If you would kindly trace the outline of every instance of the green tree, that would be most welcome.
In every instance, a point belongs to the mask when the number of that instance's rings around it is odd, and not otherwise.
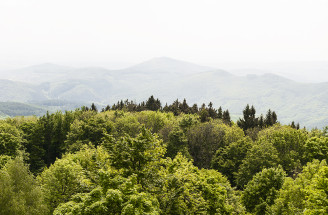
[[[113,123],[107,119],[105,115],[98,114],[81,120],[77,119],[71,124],[70,131],[67,135],[67,139],[65,141],[65,147],[67,151],[72,152],[78,151],[83,145],[91,143],[95,146],[99,145],[104,137],[108,134],[112,133],[113,129]]]
[[[253,128],[257,126],[258,122],[257,123],[258,119],[255,116],[256,111],[254,107],[254,106],[249,107],[248,103],[243,111],[243,119],[239,119],[237,122],[237,125],[243,129],[245,131],[251,128]]]
[[[220,173],[214,170],[206,170],[204,169],[200,170],[184,157],[180,153],[173,160],[168,158],[165,164],[166,168],[161,169],[160,173],[160,177],[164,180],[158,192],[157,197],[160,203],[162,214],[230,214],[233,206],[228,204],[228,192],[232,192],[232,191],[228,182]]]
[[[218,149],[212,160],[211,164],[211,168],[212,168],[218,171],[227,177],[231,184],[234,186],[236,185],[235,181],[236,179],[235,177],[243,160],[246,156],[247,152],[252,146],[252,141],[248,138],[245,138],[238,140],[235,142],[233,142],[226,146]]]
[[[231,127],[225,124],[220,120],[215,120],[211,122],[201,123],[194,126],[187,132],[188,143],[189,147],[189,152],[192,157],[194,161],[194,165],[200,168],[210,168],[211,162],[213,157],[215,153],[219,148],[227,146],[231,143],[243,138],[244,136],[243,130],[236,126]]]
[[[153,95],[146,101],[146,108],[149,110],[156,111],[160,109],[161,108],[161,104],[159,100],[154,98]]]
[[[111,157],[112,166],[118,169],[122,169],[127,177],[133,174],[137,175],[138,184],[143,182],[143,179],[147,178],[149,171],[154,167],[155,169],[154,163],[164,156],[165,152],[165,148],[161,140],[159,140],[157,135],[153,135],[148,129],[142,128],[140,134],[136,138],[132,138],[127,136],[116,140],[109,136],[104,142],[103,145],[109,150]]]
[[[38,186],[34,177],[29,171],[28,166],[25,165],[21,157],[16,157],[15,159],[7,161],[7,162],[0,170],[0,214],[7,215],[15,214],[30,215],[39,215],[47,214],[48,211],[45,203],[42,191],[40,186]]]
[[[277,194],[284,182],[285,176],[285,171],[281,168],[271,168],[267,169],[265,168],[260,172],[256,174],[250,182],[246,186],[242,194],[241,198],[242,202],[245,206],[248,212],[261,215],[266,213],[270,208],[274,201],[277,197]]]
[[[301,168],[303,161],[304,146],[308,137],[308,133],[303,130],[295,130],[288,126],[282,126],[278,124],[263,130],[258,134],[258,142],[266,142],[271,143],[278,153],[279,163],[284,169],[290,177],[296,174],[301,171]]]
[[[303,157],[304,161],[309,162],[310,162],[315,159],[321,160],[326,159],[324,160],[328,160],[328,137],[322,136],[316,136],[308,139],[304,145],[304,153]]]
[[[271,213],[275,215],[303,214],[325,214],[325,209],[328,207],[321,204],[327,202],[327,194],[324,193],[328,190],[324,187],[318,190],[318,183],[317,179],[323,181],[327,180],[327,177],[321,174],[327,169],[327,165],[325,161],[314,160],[313,162],[309,163],[304,167],[302,172],[297,176],[295,180],[291,178],[286,178],[282,188],[279,191],[277,199],[275,200],[275,204],[271,206]]]
[[[236,184],[237,184],[239,188],[243,188],[253,177],[256,173],[260,172],[263,168],[277,167],[279,162],[278,156],[278,152],[277,151],[271,143],[265,142],[260,142],[262,143],[257,143],[252,146],[247,152],[245,159],[242,162],[239,169],[237,174],[236,175]]]
[[[17,155],[20,149],[21,150],[22,148],[23,140],[22,136],[22,132],[14,126],[8,123],[2,121],[1,123],[0,121],[0,155],[6,155],[11,156],[13,157]]]
[[[167,157],[174,158],[179,152],[183,154],[184,156],[189,157],[190,157],[190,155],[188,151],[188,140],[184,132],[178,127],[174,127],[172,131],[170,132],[169,136],[169,140],[167,144],[167,148],[165,156]]]
[[[222,119],[224,123],[228,124],[229,126],[231,123],[231,121],[230,114],[228,110],[224,111],[223,112]]]
[[[59,204],[64,203],[69,201],[72,195],[76,194],[85,190],[86,186],[84,183],[84,177],[81,165],[75,162],[71,159],[59,159],[52,165],[48,168],[46,168],[38,178],[44,190],[45,196],[45,200],[51,212],[55,211],[54,210]]]

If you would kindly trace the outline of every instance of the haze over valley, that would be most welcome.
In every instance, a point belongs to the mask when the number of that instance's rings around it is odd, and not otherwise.
[[[145,101],[152,94],[160,99],[163,107],[166,103],[171,103],[178,98],[181,102],[185,97],[189,104],[196,103],[200,106],[203,102],[207,105],[211,100],[216,108],[220,106],[229,110],[236,120],[241,115],[243,107],[247,104],[255,105],[258,115],[272,109],[276,111],[282,124],[287,124],[293,121],[298,122],[302,125],[310,128],[317,127],[322,127],[328,122],[328,112],[327,108],[328,102],[328,82],[316,83],[301,83],[275,74],[265,73],[256,74],[256,70],[251,74],[238,74],[215,68],[195,64],[166,57],[158,57],[124,69],[116,70],[111,70],[99,67],[76,68],[47,63],[9,71],[1,73],[0,101],[2,106],[9,102],[16,102],[30,104],[37,110],[27,113],[39,115],[48,110],[52,111],[59,110],[69,110],[94,103],[101,107],[112,105],[118,101],[128,99],[138,102]],[[13,116],[14,112],[9,112],[4,109],[0,112],[2,116]],[[247,70],[243,72],[253,72]]]

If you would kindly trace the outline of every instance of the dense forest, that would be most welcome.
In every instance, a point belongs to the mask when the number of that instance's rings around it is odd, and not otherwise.
[[[229,110],[223,110],[220,106],[216,109],[211,102],[207,105],[189,105],[185,100],[163,105],[152,96],[146,101],[138,104],[128,100],[115,103],[100,110],[93,104],[89,107],[83,107],[72,111],[49,113],[41,117],[17,117],[0,120],[0,214],[83,214],[87,215],[106,214],[328,214],[328,166],[326,162],[328,155],[328,128],[308,130],[293,122],[288,125],[280,125],[276,112],[269,109],[265,115],[256,115],[255,107],[248,105],[244,108],[243,117],[235,122],[230,119]]]

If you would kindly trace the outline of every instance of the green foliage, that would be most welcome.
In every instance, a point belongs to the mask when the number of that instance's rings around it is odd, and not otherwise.
[[[309,135],[303,130],[297,130],[287,126],[276,125],[261,131],[259,134],[258,141],[260,143],[267,142],[271,144],[277,151],[278,155],[279,163],[290,176],[294,175],[301,171],[301,168],[303,161],[304,146],[307,139]]]
[[[236,185],[235,181],[236,179],[235,177],[237,173],[242,162],[246,156],[247,152],[252,146],[252,141],[248,138],[245,138],[238,140],[235,142],[233,142],[226,146],[218,149],[212,160],[211,164],[211,168],[212,168],[218,171],[227,177],[232,185]]]
[[[47,208],[44,202],[43,195],[41,188],[37,185],[36,181],[33,176],[29,171],[28,168],[20,157],[16,157],[16,158],[12,160],[8,160],[4,166],[0,170],[0,214],[7,215],[15,214],[30,215],[42,215],[47,213]]]
[[[306,208],[304,212],[304,214],[328,214],[328,167],[327,165],[323,165],[316,174],[311,181],[311,184],[308,186],[306,194],[307,194],[306,205],[305,203]]]
[[[77,119],[71,124],[70,131],[67,135],[67,138],[65,142],[66,149],[71,152],[77,151],[85,144],[91,143],[95,146],[99,145],[102,141],[104,137],[112,132],[113,128],[113,123],[107,119],[105,114],[105,116],[97,114],[99,115],[93,115],[90,117],[81,120]]]
[[[214,120],[214,121],[198,124],[193,127],[188,131],[187,135],[189,147],[189,152],[194,160],[194,164],[200,168],[210,168],[212,158],[216,151],[220,148],[228,145],[232,142],[236,141],[243,138],[244,134],[242,130],[235,125],[231,127],[225,124],[220,120]]]
[[[151,131],[153,133],[157,133],[166,125],[170,123],[174,120],[174,117],[172,113],[164,113],[152,111],[144,111],[137,114],[138,122],[145,125],[145,127]]]
[[[316,137],[312,137],[307,140],[304,146],[304,153],[303,157],[305,161],[310,162],[315,159],[321,160],[326,159],[324,160],[328,160],[328,137],[324,136],[314,136]]]
[[[14,126],[2,121],[0,121],[0,155],[16,156],[17,155],[19,150],[22,149],[23,138],[22,137],[22,132],[19,130]]]
[[[179,152],[185,156],[190,158],[191,157],[188,151],[188,141],[184,132],[178,127],[174,127],[172,131],[169,134],[169,139],[167,145],[167,150],[165,156],[166,157],[174,158]]]
[[[48,168],[44,170],[38,178],[44,190],[45,194],[45,199],[51,211],[52,211],[61,203],[66,202],[70,200],[71,196],[82,191],[87,188],[83,181],[84,177],[81,165],[68,158],[69,159],[59,159],[52,165]]]
[[[143,128],[140,134],[136,138],[132,138],[127,136],[123,137],[116,141],[116,140],[110,137],[106,140],[105,140],[103,144],[109,151],[111,158],[110,158],[112,166],[118,169],[123,169],[126,175],[129,176],[133,174],[137,175],[138,182],[147,176],[148,172],[152,164],[157,161],[165,155],[165,149],[161,140],[159,140],[157,135],[153,135],[150,131],[145,128]]]
[[[270,206],[273,204],[278,192],[282,186],[285,178],[285,171],[281,168],[271,168],[267,169],[265,168],[260,172],[256,174],[253,178],[246,186],[242,194],[241,199],[242,202],[245,206],[248,212],[256,214],[264,214],[268,211]]]
[[[240,166],[238,173],[236,175],[236,182],[239,188],[243,188],[252,178],[255,174],[261,171],[262,169],[267,168],[274,167],[278,166],[279,161],[278,157],[278,153],[271,143],[264,142],[260,144],[255,144],[248,150],[245,158]]]
[[[91,111],[87,106],[72,112],[48,114],[42,117],[17,118],[0,121],[0,206],[1,214],[95,214],[246,214],[246,208],[249,213],[266,214],[324,214],[327,207],[327,166],[324,160],[327,159],[328,147],[327,131],[316,129],[310,132],[276,124],[271,127],[258,126],[244,130],[229,120],[224,122],[222,108],[215,110],[211,103],[207,106],[203,105],[199,112],[197,106],[189,107],[185,100],[181,103],[177,101],[167,109],[174,108],[177,113],[154,111],[141,111],[147,104],[138,105],[128,101],[118,103],[114,110],[97,113],[94,106]],[[201,110],[205,111],[210,115],[202,122]],[[28,171],[28,167],[36,175],[38,180]],[[275,116],[271,111],[270,116],[274,121]],[[232,189],[230,185],[236,186],[238,190]],[[284,170],[289,177],[285,179]],[[6,208],[2,205],[11,205]],[[305,162],[310,162],[304,167]]]
[[[230,186],[227,180],[219,173],[214,170],[200,170],[197,168],[189,161],[180,154],[178,154],[173,160],[169,159],[165,162],[165,167],[160,172],[160,178],[164,180],[160,190],[158,193],[158,199],[160,203],[162,214],[228,214],[232,211],[232,207],[228,204],[227,193]]]
[[[279,192],[278,196],[271,208],[271,213],[279,215],[298,214],[326,214],[327,205],[326,205],[328,197],[326,193],[328,188],[324,185],[328,178],[325,174],[327,170],[327,165],[325,161],[319,162],[317,159],[312,162],[307,164],[304,168],[302,173],[298,175],[296,179],[287,178],[284,183],[282,188]],[[323,184],[320,182],[324,182]]]

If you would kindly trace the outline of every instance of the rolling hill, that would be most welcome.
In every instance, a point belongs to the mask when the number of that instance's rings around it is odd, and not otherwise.
[[[0,80],[0,101],[12,101],[39,104],[48,101],[63,101],[74,104],[90,104],[94,102],[101,105],[112,104],[121,99],[131,99],[139,102],[145,100],[152,94],[160,99],[163,104],[172,102],[176,99],[186,98],[189,104],[195,103],[199,104],[213,102],[216,107],[228,108],[232,114],[241,114],[242,110],[246,104],[253,104],[258,113],[263,113],[270,108],[276,111],[281,122],[287,124],[294,121],[308,127],[322,127],[328,124],[328,83],[299,83],[274,74],[253,75],[237,76],[225,71],[168,58],[156,58],[131,67],[119,70],[109,70],[102,68],[72,68],[49,64],[38,65],[14,71],[0,77],[11,80]],[[51,107],[61,109],[76,107],[72,105],[67,105],[63,102],[60,106]]]

